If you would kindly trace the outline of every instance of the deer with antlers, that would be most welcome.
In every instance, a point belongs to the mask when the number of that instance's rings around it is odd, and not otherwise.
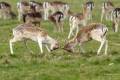
[[[104,24],[98,23],[92,23],[84,27],[79,31],[75,37],[70,40],[65,44],[64,49],[70,52],[74,52],[74,48],[78,43],[80,45],[82,53],[83,52],[84,52],[83,48],[82,47],[83,43],[87,42],[91,40],[95,40],[101,43],[101,44],[97,52],[97,55],[99,55],[101,50],[104,45],[105,45],[105,55],[107,55],[108,42],[106,38],[106,36],[108,29]]]
[[[10,51],[12,55],[13,53],[13,46],[12,48],[13,43],[17,42],[18,41],[24,41],[30,39],[38,43],[38,44],[40,48],[41,53],[43,53],[43,49],[42,48],[44,44],[45,46],[49,52],[55,50],[59,48],[59,46],[58,42],[47,34],[47,32],[40,28],[32,25],[33,24],[22,24],[20,25],[19,25],[15,28],[13,30],[13,36],[15,36],[11,39],[10,39],[9,43],[10,47]],[[50,49],[49,46],[48,45],[50,45]]]
[[[51,2],[45,2],[43,3],[44,13],[44,19],[47,20],[48,20],[49,12],[50,10],[52,15],[54,13],[57,11],[61,11],[66,17],[68,14],[68,12],[70,8],[68,4],[60,1],[55,1]]]

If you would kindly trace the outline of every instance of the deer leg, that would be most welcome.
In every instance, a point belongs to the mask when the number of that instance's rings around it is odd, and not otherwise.
[[[60,25],[61,29],[62,33],[64,31],[63,28],[63,22],[60,22],[61,27]]]
[[[101,19],[101,23],[103,20],[103,18],[105,14],[105,12],[106,11],[102,10]]]
[[[44,9],[44,20],[48,20],[49,12],[49,10],[48,9]]]
[[[107,55],[108,47],[108,41],[106,39],[105,44],[105,55]]]
[[[76,35],[77,37],[77,33],[79,32],[79,26],[77,24],[76,29]]]
[[[42,44],[42,40],[40,39],[38,39],[38,44],[40,48],[41,53],[43,53]]]
[[[18,21],[20,21],[22,16],[22,14],[19,10],[18,12]]]
[[[115,23],[115,32],[118,32],[118,24],[116,20]]]
[[[74,28],[72,27],[71,26],[70,31],[68,37],[69,40],[73,32]]]
[[[56,30],[60,32],[60,25],[58,21],[56,19]]]
[[[12,40],[11,38],[9,42],[10,50],[11,54],[13,54],[13,48],[12,44],[18,41],[21,41],[23,39],[16,37],[18,38],[14,37]]]
[[[99,55],[101,50],[105,43],[105,40],[103,40],[102,39],[101,44],[97,52],[97,55]]]

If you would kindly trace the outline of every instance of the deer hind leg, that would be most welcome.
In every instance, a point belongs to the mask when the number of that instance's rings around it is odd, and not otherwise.
[[[61,28],[61,32],[63,32],[64,31],[63,26],[63,22],[60,22],[61,27],[60,25]]]
[[[42,40],[40,39],[38,39],[38,44],[40,48],[41,53],[43,53],[42,44]]]
[[[69,40],[72,34],[73,35],[74,35],[73,32],[75,29],[76,28],[79,26],[73,21],[74,22],[70,23],[70,31],[68,37]],[[76,35],[78,31],[76,29]]]
[[[119,22],[115,21],[115,32],[118,32],[118,23]]]
[[[21,41],[22,39],[23,38],[15,37],[12,39],[11,38],[9,42],[10,50],[11,54],[13,54],[13,43],[18,42],[16,41]]]
[[[118,22],[115,20],[113,20],[113,28],[114,32],[118,32]]]
[[[103,20],[103,18],[105,14],[105,12],[106,11],[102,10],[101,17],[101,23]]]
[[[97,55],[99,55],[101,50],[103,47],[105,43],[105,40],[103,40],[102,39],[101,44],[97,52]]]
[[[49,12],[49,10],[48,9],[44,9],[44,20],[48,20]]]
[[[107,55],[108,47],[108,40],[106,40],[105,43],[105,55]]]
[[[73,33],[74,29],[74,27],[70,27],[70,31],[68,37],[69,40],[70,38]]]

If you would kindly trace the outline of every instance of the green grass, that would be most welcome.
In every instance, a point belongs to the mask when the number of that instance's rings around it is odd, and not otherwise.
[[[80,52],[78,52],[78,50],[74,53],[69,53],[61,49],[48,53],[46,49],[44,49],[44,55],[40,55],[40,51],[37,43],[30,41],[28,43],[29,47],[31,48],[34,53],[32,54],[25,48],[23,42],[21,42],[15,43],[14,48],[14,52],[15,52],[13,56],[10,55],[9,45],[9,41],[12,37],[12,29],[18,25],[20,23],[16,20],[18,19],[12,20],[4,20],[0,19],[0,80],[120,80],[120,54],[120,46],[113,45],[113,44],[109,42],[109,47],[108,51],[109,55],[107,56],[96,56],[96,52],[100,44],[99,42],[93,41],[89,42],[84,45],[86,52],[85,54],[80,54]],[[48,22],[43,22],[42,24],[42,28],[44,28],[50,35],[58,40],[61,46],[62,47],[63,47],[65,39],[67,39],[67,37],[69,30],[69,26],[67,21],[66,21],[64,26],[66,30],[62,33],[53,32],[53,28],[54,26],[52,23]],[[109,29],[108,36],[108,40],[114,43],[120,43],[120,28],[118,33],[114,33],[112,30],[112,23],[109,21],[104,21],[104,25],[105,23],[108,27]],[[81,6],[83,2],[83,0],[63,0],[66,2],[70,4],[72,11],[78,12],[82,12]],[[101,3],[105,0],[94,0],[95,2],[94,18],[94,22],[99,22],[100,20],[100,9]],[[13,9],[17,14],[16,4],[17,0],[6,0],[11,4],[12,4]],[[120,1],[118,0],[113,0],[114,4],[116,4],[116,6],[120,6]],[[43,2],[44,0],[39,0],[37,1]],[[47,1],[53,1],[51,0],[45,0]],[[0,0],[0,1],[4,1],[5,0]],[[102,53],[100,54],[103,54],[103,50]]]

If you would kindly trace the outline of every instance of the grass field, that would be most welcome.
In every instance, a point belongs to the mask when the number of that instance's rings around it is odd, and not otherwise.
[[[107,25],[109,29],[108,35],[107,38],[110,42],[109,43],[109,47],[108,51],[109,55],[107,56],[96,56],[96,52],[100,44],[99,42],[93,41],[89,42],[84,45],[86,52],[85,54],[81,54],[78,50],[74,53],[69,53],[61,49],[48,53],[46,49],[44,49],[44,55],[40,56],[40,51],[37,43],[35,43],[31,41],[28,42],[29,47],[31,48],[34,53],[32,54],[27,50],[22,42],[15,43],[14,48],[14,52],[15,52],[13,56],[10,55],[9,45],[9,41],[12,37],[12,28],[16,27],[16,26],[21,23],[16,19],[12,20],[4,20],[0,19],[0,80],[120,80],[120,46],[113,44],[114,43],[120,43],[120,27],[118,33],[114,33],[112,30],[112,23],[109,21],[103,21],[103,23]],[[53,24],[52,24],[48,21],[43,21],[42,26],[49,34],[50,35],[58,40],[61,46],[65,45],[64,44],[64,41],[67,37],[69,31],[69,27],[68,22],[67,20],[64,25],[65,30],[63,33],[53,32]],[[83,0],[64,0],[64,2],[66,2],[70,4],[72,11],[77,12],[82,12],[81,5],[82,7]],[[105,0],[94,0],[95,2],[95,6],[94,13],[93,22],[99,22],[100,20],[100,16],[101,12],[100,7],[102,3]],[[8,1],[11,5],[12,4],[13,9],[17,14],[16,4],[18,0],[6,0],[7,3]],[[117,5],[114,6],[119,7],[120,5],[120,1],[118,0],[113,0],[113,3]],[[37,1],[43,2],[44,0],[39,0]],[[45,0],[47,1],[53,1],[51,0]],[[6,1],[4,0],[0,0],[1,1]]]

